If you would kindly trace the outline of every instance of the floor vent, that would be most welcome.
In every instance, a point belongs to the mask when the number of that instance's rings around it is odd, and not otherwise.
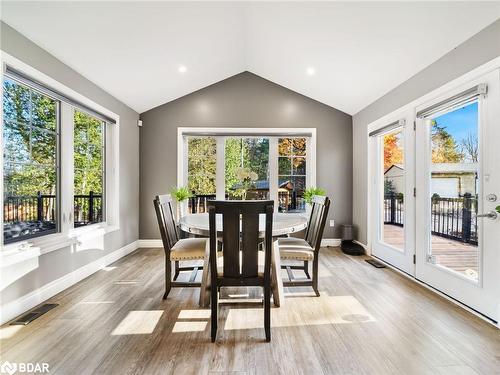
[[[27,313],[11,323],[9,324],[12,325],[26,325],[30,323],[44,314],[54,308],[58,306],[58,304],[43,304],[34,310]]]
[[[386,266],[382,263],[376,260],[372,259],[366,259],[365,261],[373,266],[377,268],[386,268]]]

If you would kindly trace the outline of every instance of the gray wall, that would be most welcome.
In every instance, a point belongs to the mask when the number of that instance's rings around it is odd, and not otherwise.
[[[460,45],[437,61],[361,111],[353,116],[353,165],[354,169],[353,178],[353,221],[358,229],[358,239],[365,244],[367,240],[367,150],[368,144],[367,133],[367,126],[374,121],[452,80],[495,58],[500,56],[500,21],[497,21]]]
[[[351,116],[266,80],[249,72],[244,72],[196,92],[141,114],[143,125],[140,131],[140,150],[141,154],[140,167],[140,239],[160,239],[152,203],[153,197],[157,194],[166,192],[177,183],[177,128],[184,126],[219,127],[281,127],[285,128],[306,127],[317,127],[317,185],[326,189],[328,194],[333,200],[330,217],[336,219],[336,228],[325,227],[325,238],[339,237],[339,224],[351,222],[352,206],[352,120]]]
[[[7,286],[3,285],[0,297],[2,304],[10,302],[111,252],[137,240],[139,235],[138,225],[139,199],[139,134],[137,122],[140,115],[86,79],[20,34],[2,21],[1,26],[1,49],[7,53],[15,57],[114,112],[120,116],[120,137],[119,141],[120,157],[120,230],[105,235],[103,242],[103,249],[87,249],[77,252],[72,252],[70,248],[59,249],[39,257],[37,267],[21,276],[13,283]]]

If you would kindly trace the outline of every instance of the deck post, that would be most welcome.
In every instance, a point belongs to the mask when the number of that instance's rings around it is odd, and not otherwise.
[[[471,197],[472,197],[470,193],[465,193],[463,197],[462,220],[462,240],[465,242],[470,242],[471,236],[471,218],[472,220],[471,210],[472,202]]]
[[[37,194],[37,221],[40,222],[43,220],[43,201],[42,196],[40,191],[38,191]]]
[[[396,196],[394,192],[392,190],[390,193],[390,223],[392,224],[396,223]]]

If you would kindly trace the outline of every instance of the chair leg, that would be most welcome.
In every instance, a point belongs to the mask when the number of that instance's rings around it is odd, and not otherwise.
[[[174,278],[172,279],[177,280],[178,277],[180,272],[179,267],[179,261],[175,261],[175,271]]]
[[[309,263],[308,261],[304,261],[304,271],[306,275],[306,276],[309,280],[311,278],[309,272]]]
[[[171,276],[171,262],[168,258],[166,261],[165,268],[165,292],[163,296],[164,301],[166,299],[171,289],[171,285],[172,281]]]
[[[313,262],[313,279],[312,277],[313,288],[317,297],[321,296],[320,295],[318,288],[318,257],[316,253]]]
[[[272,341],[271,340],[271,330],[270,323],[271,317],[270,319],[271,305],[270,299],[271,293],[271,289],[270,285],[268,285],[264,287],[264,324],[266,340],[268,342]]]
[[[215,343],[217,331],[218,316],[217,318],[218,308],[218,288],[216,285],[212,285],[211,288],[211,341]]]

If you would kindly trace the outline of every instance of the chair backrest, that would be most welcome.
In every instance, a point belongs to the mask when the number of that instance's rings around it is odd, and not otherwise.
[[[314,195],[312,201],[312,208],[308,224],[305,235],[305,239],[315,251],[318,251],[320,247],[324,228],[330,205],[330,201],[328,197],[324,196],[320,196]]]
[[[258,277],[258,266],[259,244],[262,240],[262,236],[259,236],[259,219],[261,214],[265,215],[264,254],[265,258],[264,267],[264,278],[270,278],[270,273],[274,201],[209,201],[210,255],[212,281],[217,275],[216,257],[217,253],[217,238],[216,215],[220,214],[222,218],[222,237],[223,267],[222,278],[237,280],[241,280],[242,285],[246,285],[245,280]],[[240,235],[240,219],[241,221],[241,238]]]
[[[177,228],[174,217],[172,207],[172,199],[170,194],[163,195],[158,195],[154,200],[154,205],[158,222],[159,227],[162,240],[165,251],[169,251],[175,244],[179,240]]]

